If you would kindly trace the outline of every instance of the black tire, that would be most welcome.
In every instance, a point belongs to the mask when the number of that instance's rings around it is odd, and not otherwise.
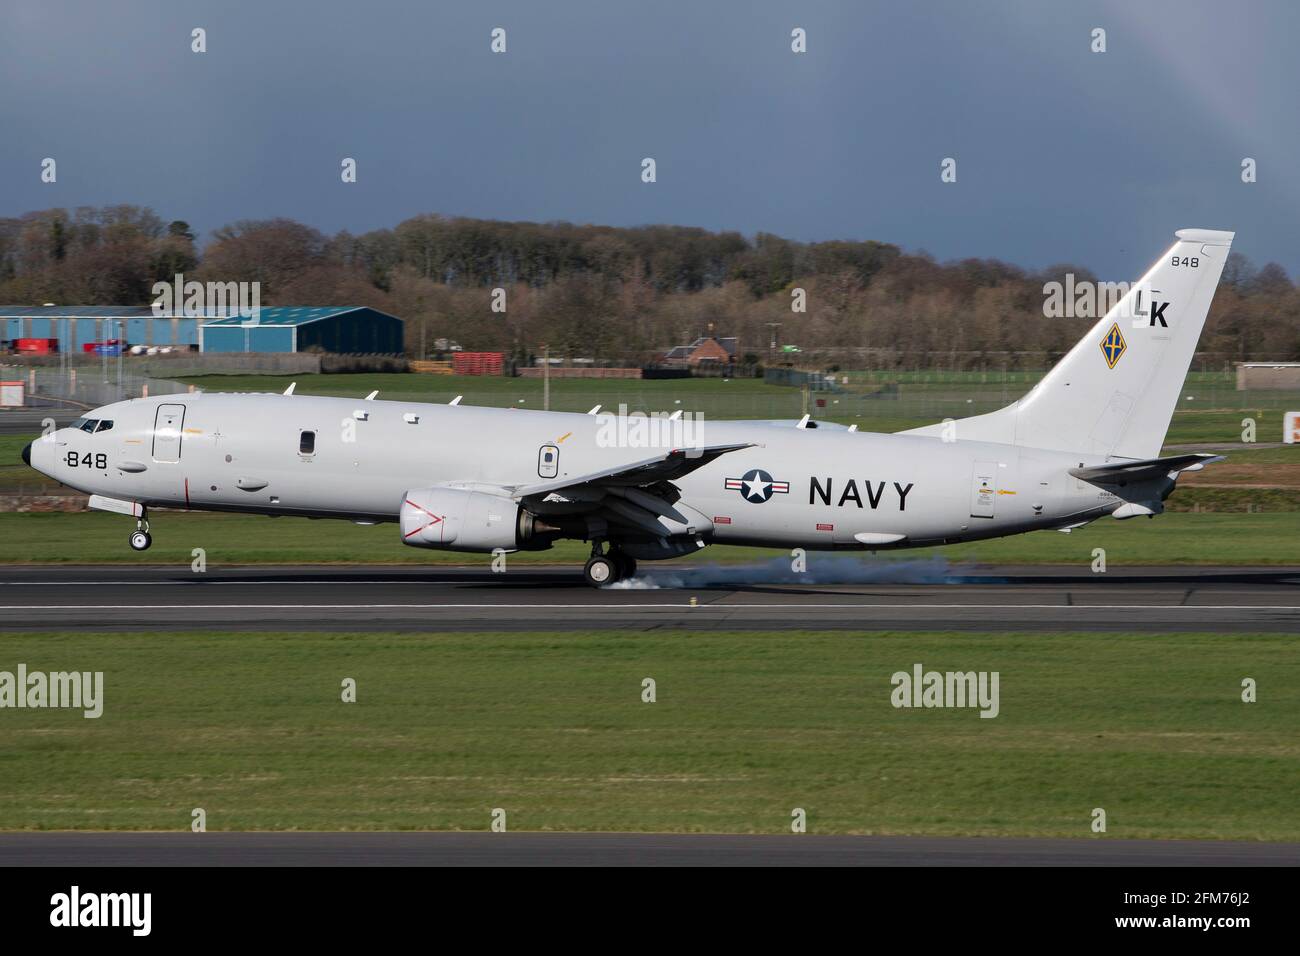
[[[590,586],[599,588],[613,583],[619,579],[621,569],[618,563],[607,556],[594,556],[585,564],[584,575],[586,581]]]
[[[152,542],[151,536],[148,532],[140,531],[136,531],[131,533],[129,540],[130,545],[133,550],[140,551],[148,550]]]

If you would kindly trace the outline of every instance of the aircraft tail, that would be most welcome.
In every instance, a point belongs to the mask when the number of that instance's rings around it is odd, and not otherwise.
[[[993,442],[1130,459],[1153,459],[1159,455],[1235,233],[1194,228],[1177,231],[1177,241],[1027,395],[1012,405],[992,413],[959,420],[953,425],[931,425],[904,433],[943,436],[946,428],[953,428],[955,439]]]

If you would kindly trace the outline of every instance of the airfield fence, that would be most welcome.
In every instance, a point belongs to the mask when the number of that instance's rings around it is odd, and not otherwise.
[[[613,411],[624,403],[630,411],[649,413],[683,410],[702,414],[709,419],[797,419],[807,411],[816,418],[858,423],[862,430],[890,431],[989,412],[1010,404],[1028,392],[1044,373],[1040,371],[1003,370],[980,372],[877,372],[843,371],[835,373],[833,391],[769,384],[754,378],[629,379],[552,377],[550,384],[550,409],[582,413],[599,404]],[[543,384],[539,378],[411,375],[399,378],[333,376],[298,385],[300,395],[306,389],[323,394],[364,394],[368,388],[380,388],[382,399],[440,403],[463,394],[462,404],[495,407],[542,408]],[[1231,372],[1197,372],[1188,375],[1177,407],[1181,411],[1219,411],[1225,419],[1237,413],[1300,409],[1300,391],[1238,390]],[[198,380],[204,389],[223,389],[221,377]],[[236,390],[251,390],[255,384],[246,380],[232,383]]]
[[[192,386],[178,381],[151,377],[138,371],[123,369],[120,375],[114,365],[110,364],[106,373],[101,367],[93,365],[69,366],[65,368],[26,366],[0,366],[0,377],[23,381],[26,385],[26,403],[29,408],[50,408],[87,409],[143,395],[171,394],[190,391]]]
[[[549,407],[561,411],[585,411],[598,403],[642,412],[689,410],[713,418],[788,419],[810,412],[814,417],[860,422],[862,428],[908,427],[909,423],[967,417],[1005,407],[1029,391],[1045,371],[1001,369],[976,371],[865,371],[843,370],[806,375],[784,370],[768,378],[637,379],[552,377]],[[106,371],[102,364],[68,366],[0,366],[0,377],[26,381],[29,407],[89,407],[133,397],[190,391],[189,383],[150,373],[161,366],[109,361]],[[540,408],[542,383],[538,378],[438,376],[412,375],[382,380],[384,399],[439,402],[463,393],[465,404]],[[1177,405],[1179,411],[1280,411],[1300,409],[1300,389],[1238,389],[1235,374],[1225,370],[1189,372]],[[200,387],[209,390],[278,391],[283,387],[273,381],[214,376],[197,378]],[[364,394],[365,373],[318,379],[321,394]]]

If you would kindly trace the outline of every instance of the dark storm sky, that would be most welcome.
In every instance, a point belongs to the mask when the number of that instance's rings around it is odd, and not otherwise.
[[[871,238],[929,251],[938,257],[996,256],[1031,268],[1069,260],[1111,279],[1133,278],[1183,226],[1236,229],[1238,251],[1300,275],[1300,113],[1295,100],[1300,84],[1300,4],[1281,2],[772,2],[561,0],[502,2],[239,0],[8,0],[0,9],[0,216],[55,206],[137,203],[189,222],[202,233],[239,218],[295,217],[329,232],[390,226],[419,212],[628,225],[657,222],[775,233],[798,239]],[[1242,184],[1239,163],[1247,155],[1258,160],[1259,182]],[[640,160],[649,155],[658,163],[658,183],[640,182]],[[358,159],[359,183],[340,182],[341,158]],[[957,158],[958,183],[940,183],[940,160]],[[193,27],[207,28],[208,53],[189,52]],[[1109,52],[1090,53],[1090,30],[1105,27]],[[790,30],[807,29],[809,52],[790,52]],[[508,53],[489,52],[490,30],[507,30]],[[58,183],[40,183],[40,162],[57,159]]]

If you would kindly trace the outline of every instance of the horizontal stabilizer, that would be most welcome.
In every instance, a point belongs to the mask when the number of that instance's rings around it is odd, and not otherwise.
[[[1205,453],[1190,454],[1137,461],[1128,461],[1102,465],[1073,468],[1068,471],[1072,476],[1094,484],[1123,485],[1164,477],[1172,473],[1190,470],[1198,470],[1205,464],[1223,460],[1224,456]]]

